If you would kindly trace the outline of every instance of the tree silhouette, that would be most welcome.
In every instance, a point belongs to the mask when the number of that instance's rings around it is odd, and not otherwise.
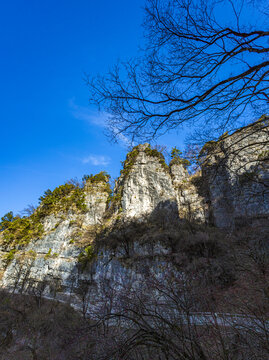
[[[208,129],[212,129],[220,133],[240,126],[268,111],[268,79],[269,67],[268,54],[269,50],[268,43],[269,32],[266,28],[266,1],[224,0],[146,0],[145,13],[145,25],[147,45],[141,58],[116,65],[109,74],[92,79],[88,77],[88,84],[90,91],[90,100],[109,114],[108,125],[115,137],[122,133],[133,138],[149,139],[187,123]]]

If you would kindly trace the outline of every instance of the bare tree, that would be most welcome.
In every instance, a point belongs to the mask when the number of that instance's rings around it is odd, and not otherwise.
[[[28,206],[21,211],[22,216],[28,217],[32,215],[36,211],[37,207],[32,204],[29,204]]]
[[[96,359],[149,359],[154,358],[162,360],[178,359],[201,360],[221,359],[225,360],[252,359],[264,359],[268,354],[268,324],[264,310],[260,307],[260,313],[255,312],[250,307],[243,309],[241,299],[237,308],[241,315],[215,313],[211,307],[205,292],[201,293],[201,288],[193,287],[193,279],[184,275],[180,276],[167,268],[162,276],[153,273],[141,283],[131,288],[121,287],[113,297],[109,294],[103,294],[102,300],[111,303],[110,312],[102,312],[98,307],[98,315],[107,326],[107,330],[103,336],[99,333],[98,343],[94,355],[99,354]],[[207,312],[198,312],[201,306],[206,308]]]
[[[110,114],[108,125],[116,137],[121,133],[135,137],[151,138],[178,127],[183,123],[196,124],[206,124],[207,128],[222,131],[234,129],[246,121],[243,115],[250,120],[268,111],[268,78],[269,70],[268,51],[268,11],[266,1],[226,0],[146,0],[145,13],[146,11],[145,26],[147,44],[141,57],[123,64],[119,64],[107,75],[88,80],[91,101]]]

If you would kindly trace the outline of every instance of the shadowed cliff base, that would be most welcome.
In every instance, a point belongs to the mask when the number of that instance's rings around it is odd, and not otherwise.
[[[1,335],[0,342],[0,358],[4,360],[35,359],[41,360],[50,359],[137,360],[166,359],[213,360],[226,358],[238,360],[247,359],[264,360],[269,355],[269,307],[268,269],[269,249],[268,243],[269,229],[268,220],[262,219],[240,227],[231,232],[179,219],[171,209],[176,209],[166,203],[160,205],[153,213],[144,219],[124,221],[120,219],[108,229],[99,232],[96,238],[96,256],[91,255],[85,263],[80,263],[78,267],[80,275],[74,291],[68,299],[72,304],[74,295],[81,301],[74,311],[69,305],[57,302],[57,288],[47,295],[45,288],[52,285],[51,278],[44,286],[21,289],[30,295],[1,293],[0,308]],[[101,269],[99,264],[101,256],[105,257],[102,273],[95,278],[96,271]],[[56,299],[50,302],[44,298],[48,295]],[[31,279],[25,279],[25,284]]]
[[[91,359],[95,360],[116,359],[132,360],[169,359],[211,360],[222,359],[225,354],[237,360],[252,358],[262,360],[268,356],[268,318],[269,314],[268,269],[269,249],[268,244],[269,228],[268,219],[259,219],[230,231],[178,218],[177,203],[166,201],[157,206],[151,214],[138,219],[118,219],[105,229],[98,228],[92,242],[92,231],[88,240],[94,251],[85,252],[71,272],[70,279],[66,279],[67,288],[58,276],[44,278],[42,282],[31,278],[31,262],[28,268],[21,262],[22,270],[17,272],[14,291],[28,294],[9,294],[2,291],[0,305],[1,333],[0,354],[2,359]],[[57,298],[70,302],[76,311],[72,310],[69,305],[57,302]],[[48,301],[45,297],[50,297],[54,301]],[[65,290],[65,296],[60,295]]]

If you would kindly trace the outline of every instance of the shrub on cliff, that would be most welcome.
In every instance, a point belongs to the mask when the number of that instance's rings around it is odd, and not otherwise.
[[[4,221],[2,221],[0,225],[2,232],[3,245],[10,248],[21,247],[27,245],[33,238],[38,238],[42,235],[43,231],[43,226],[40,220],[40,214],[37,212],[28,217],[24,217],[16,216],[11,218],[11,215],[7,221],[4,216]]]
[[[182,165],[186,170],[189,165],[190,167],[190,162],[189,160],[182,157],[182,153],[177,147],[173,147],[171,153],[171,159],[170,166],[175,164]]]
[[[97,255],[94,247],[93,244],[91,244],[84,248],[84,250],[79,254],[78,259],[79,264],[82,266],[82,270],[84,270],[87,266],[89,264],[95,259],[97,258]]]
[[[83,189],[74,185],[74,184],[67,183],[58,187],[57,187],[52,191],[49,189],[45,192],[43,196],[41,196],[39,200],[41,205],[39,210],[42,215],[48,215],[54,212],[62,211],[66,211],[71,208],[74,208],[80,211],[86,211],[86,206],[84,202],[85,196]]]
[[[14,220],[14,216],[12,211],[11,211],[7,213],[1,218],[0,227],[0,231],[3,231],[9,227],[10,223]]]

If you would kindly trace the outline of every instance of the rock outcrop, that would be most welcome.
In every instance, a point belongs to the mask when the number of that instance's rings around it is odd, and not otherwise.
[[[264,119],[237,131],[231,135],[226,134],[216,142],[207,143],[204,148],[204,156],[202,168],[202,175],[204,183],[207,189],[207,200],[210,204],[210,208],[213,224],[219,227],[233,227],[238,223],[255,218],[269,215],[269,136],[268,119]]]
[[[132,162],[128,173],[123,172],[118,181],[119,187],[122,194],[121,197],[121,206],[124,216],[137,218],[149,213],[153,212],[160,202],[169,201],[176,201],[176,192],[169,174],[169,168],[165,165],[164,160],[159,153],[150,149],[149,144],[144,144],[142,145],[138,145],[131,153],[133,156]],[[128,157],[126,166],[129,167]]]
[[[268,128],[262,121],[209,144],[202,151],[202,171],[190,177],[183,164],[175,162],[168,168],[162,155],[147,144],[137,146],[128,155],[112,196],[109,190],[108,177],[103,176],[88,180],[83,189],[84,204],[81,211],[77,211],[73,208],[58,211],[42,217],[43,234],[22,245],[13,245],[4,239],[5,231],[1,233],[0,263],[1,277],[1,286],[6,288],[37,293],[64,300],[70,299],[75,304],[80,304],[84,283],[91,287],[91,299],[96,299],[105,279],[112,284],[118,284],[131,278],[134,283],[140,280],[145,267],[158,269],[162,266],[169,266],[170,251],[162,240],[167,235],[164,229],[167,224],[187,221],[191,223],[210,223],[219,227],[233,227],[239,219],[261,216],[265,217],[269,215],[269,201]],[[111,230],[119,223],[127,225],[133,221],[142,222],[146,220],[157,223],[158,231],[154,234],[155,240],[150,242],[141,235],[141,241],[132,241],[134,232],[130,236],[128,228],[118,230],[118,234],[109,235]],[[106,234],[107,243],[101,243],[96,247],[96,240],[100,234]],[[109,244],[121,235],[121,243],[114,247]],[[130,257],[137,259],[131,263],[127,261]]]
[[[163,203],[170,204],[173,209],[177,203],[177,211],[180,217],[190,219],[193,221],[206,221],[206,205],[203,198],[200,196],[193,180],[201,175],[197,174],[194,178],[190,177],[187,171],[181,163],[175,163],[168,167],[165,163],[163,156],[157,150],[151,149],[148,143],[142,145],[138,145],[127,157],[122,173],[117,182],[115,192],[115,196],[119,195],[120,203],[120,208],[125,217],[138,218],[151,213],[157,209],[159,204]]]
[[[107,180],[91,184],[86,184],[84,188],[86,211],[82,213],[77,213],[71,210],[67,212],[61,212],[47,216],[43,219],[44,234],[41,238],[32,240],[28,245],[22,248],[18,245],[18,250],[13,258],[7,266],[5,257],[10,251],[8,246],[2,245],[2,260],[0,264],[3,273],[1,284],[4,288],[14,289],[18,291],[24,291],[36,293],[39,291],[44,295],[54,296],[57,292],[57,297],[65,299],[73,292],[74,288],[77,288],[80,277],[81,267],[78,262],[78,257],[83,251],[85,244],[83,243],[85,234],[91,229],[98,225],[103,219],[106,208],[106,202],[109,195],[107,188],[108,185]],[[89,236],[85,242],[91,243]]]

